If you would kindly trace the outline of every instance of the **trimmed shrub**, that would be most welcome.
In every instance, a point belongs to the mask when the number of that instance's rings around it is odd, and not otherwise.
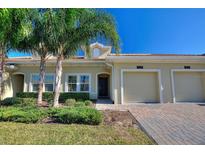
[[[16,98],[18,99],[18,103],[14,104],[15,106],[24,107],[28,106],[35,107],[37,104],[37,99],[33,98]]]
[[[16,94],[17,97],[22,98],[36,98],[37,100],[38,94],[39,93],[33,92],[20,92]],[[43,95],[43,100],[48,101],[46,102],[51,102],[53,99],[53,92],[44,92]]]
[[[46,110],[35,108],[30,107],[24,108],[12,107],[8,107],[6,108],[0,108],[0,121],[10,121],[14,122],[29,123],[35,123],[41,120],[47,116],[47,114]]]
[[[67,106],[74,106],[76,102],[76,100],[74,99],[67,99],[64,104]]]
[[[83,100],[88,100],[89,98],[89,93],[60,93],[59,101],[61,102],[65,102],[68,99],[74,99],[78,101],[80,100],[85,101]],[[22,92],[15,94],[18,96],[16,97],[25,98],[37,98],[37,93],[35,92]],[[53,92],[44,92],[43,95],[43,100],[47,101],[48,102],[52,102],[53,98]]]
[[[78,101],[77,103],[75,99],[67,99],[64,104],[65,106],[76,107],[82,107],[89,106],[93,103],[92,102],[88,100],[84,101]]]
[[[19,99],[14,97],[10,97],[6,98],[0,102],[0,105],[3,106],[11,106],[15,104],[20,104]]]
[[[0,105],[3,106],[22,106],[20,107],[29,106],[36,106],[36,99],[32,98],[24,98],[10,97],[11,98],[7,98],[0,102]]]
[[[37,93],[33,92],[18,92],[17,94],[16,92],[16,97],[23,98],[37,98]]]
[[[75,99],[77,101],[84,100],[82,101],[90,99],[89,98],[89,93],[61,93],[59,99],[60,102],[64,102],[68,99]]]
[[[48,103],[52,103],[54,95],[54,93],[52,92],[44,92],[43,95],[43,100],[47,101]]]
[[[74,107],[85,107],[86,106],[84,102],[80,101],[82,102],[76,102],[74,105]]]
[[[84,102],[86,106],[91,106],[92,105],[92,101],[88,100],[84,101]]]
[[[86,107],[73,107],[71,108],[60,108],[52,111],[53,116],[52,117],[58,122],[66,124],[76,123],[77,124],[84,124],[97,125],[101,123],[102,121],[102,116],[101,112],[95,109]]]
[[[47,111],[47,112],[50,117],[54,117],[52,116],[59,112],[59,110],[63,109],[61,108],[59,108],[49,107]]]

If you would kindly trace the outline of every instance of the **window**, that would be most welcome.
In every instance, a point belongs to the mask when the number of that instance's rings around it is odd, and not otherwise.
[[[81,75],[80,78],[80,90],[81,92],[85,91],[89,91],[89,76],[87,75]]]
[[[54,91],[54,75],[45,75],[45,91],[50,92]]]
[[[32,83],[32,90],[33,92],[37,92],[39,87],[39,75],[35,74],[33,74],[32,77],[31,81]]]
[[[44,91],[48,92],[52,92],[54,89],[54,75],[48,74],[46,74],[45,77]],[[39,78],[40,80],[39,74],[32,74],[31,81],[31,91],[33,92],[37,92],[39,87]]]
[[[68,76],[68,91],[70,92],[75,91],[73,92],[77,91],[77,76],[75,75],[70,75],[72,76]]]
[[[71,92],[89,92],[90,86],[90,76],[85,74],[76,74],[72,75],[68,75],[67,80],[68,82],[66,91]]]
[[[95,58],[100,56],[101,51],[99,50],[101,49],[95,48],[93,51],[93,57],[95,57]]]
[[[39,88],[39,84],[33,84],[33,92],[37,92]]]

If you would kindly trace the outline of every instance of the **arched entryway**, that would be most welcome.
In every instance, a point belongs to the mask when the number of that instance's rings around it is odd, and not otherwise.
[[[108,73],[101,73],[97,74],[97,96],[98,98],[109,99],[110,97],[110,74]]]
[[[20,73],[15,73],[14,75],[13,73],[12,81],[13,95],[15,98],[16,94],[16,93],[21,92],[25,91],[24,90],[24,74]]]

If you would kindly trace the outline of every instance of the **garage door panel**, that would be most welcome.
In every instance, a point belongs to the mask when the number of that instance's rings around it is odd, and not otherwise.
[[[203,73],[197,72],[178,72],[174,73],[175,94],[176,103],[177,102],[204,102],[205,100],[203,85]]]
[[[158,77],[157,73],[149,72],[125,72],[124,75],[124,86],[123,84],[124,90],[124,102],[127,103],[146,102],[159,102],[158,83]]]

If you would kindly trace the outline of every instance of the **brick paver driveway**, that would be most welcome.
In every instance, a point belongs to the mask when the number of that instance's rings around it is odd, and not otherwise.
[[[166,104],[144,105],[101,105],[96,105],[96,108],[101,109],[106,109],[125,110],[129,110],[149,136],[153,138],[158,144],[205,144],[205,106],[201,106],[192,104]]]

